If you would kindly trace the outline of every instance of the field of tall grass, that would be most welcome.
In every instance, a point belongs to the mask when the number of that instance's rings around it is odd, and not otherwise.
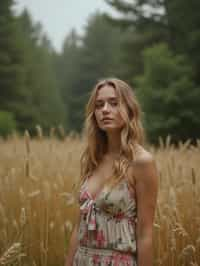
[[[75,221],[78,206],[71,193],[79,177],[79,159],[84,146],[84,140],[75,135],[67,136],[61,139],[55,138],[52,133],[48,139],[39,134],[37,138],[31,139],[27,131],[23,138],[15,135],[6,140],[0,139],[0,265],[55,266],[64,265],[64,258],[67,248],[67,244]],[[163,142],[161,139],[159,149],[149,145],[148,150],[154,155],[159,173],[159,193],[154,228],[154,254],[155,260],[154,265],[173,266],[196,266],[200,264],[200,141],[197,141],[197,146],[190,145],[190,140],[184,143],[180,142],[177,148],[170,144],[170,137]]]

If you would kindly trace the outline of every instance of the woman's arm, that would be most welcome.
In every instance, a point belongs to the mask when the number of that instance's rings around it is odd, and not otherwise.
[[[70,239],[69,243],[68,250],[65,261],[65,266],[72,266],[73,262],[73,258],[77,248],[78,244],[78,231],[80,223],[80,212],[78,212],[78,220],[74,226]]]
[[[137,248],[137,266],[153,266],[153,229],[154,217],[156,206],[158,190],[158,175],[155,161],[153,157],[149,152],[143,158],[139,159],[134,168],[134,174],[136,182],[136,187],[137,209],[137,224],[136,228]]]

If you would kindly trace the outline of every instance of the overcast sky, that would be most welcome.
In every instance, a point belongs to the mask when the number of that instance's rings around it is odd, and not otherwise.
[[[83,33],[84,26],[87,22],[88,16],[96,10],[98,9],[101,11],[109,11],[109,13],[115,14],[107,4],[102,0],[56,0],[15,0],[16,4],[15,7],[16,12],[18,13],[22,11],[25,6],[31,14],[32,18],[34,22],[40,21],[43,26],[43,30],[45,31],[52,42],[53,46],[59,51],[61,50],[63,40],[72,27],[76,28],[79,33]]]

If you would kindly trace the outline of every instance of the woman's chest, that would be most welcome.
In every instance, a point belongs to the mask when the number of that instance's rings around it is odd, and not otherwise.
[[[135,207],[135,202],[129,190],[126,180],[122,180],[117,185],[112,188],[108,187],[109,186],[104,186],[102,190],[97,194],[95,198],[94,199],[88,190],[87,186],[83,187],[80,194],[79,201],[80,205],[83,206],[89,206],[94,203],[96,209],[100,210],[105,213],[108,214],[113,214],[113,215],[121,213],[125,213],[130,210],[130,209]]]

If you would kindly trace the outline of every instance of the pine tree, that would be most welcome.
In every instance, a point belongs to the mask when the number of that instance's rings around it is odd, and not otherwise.
[[[25,79],[23,64],[23,52],[20,46],[19,41],[17,35],[17,29],[16,20],[12,13],[13,0],[2,0],[0,3],[0,89],[1,87],[0,96],[0,107],[2,111],[7,111],[13,114],[17,122],[19,122],[21,114],[21,110],[20,106],[24,100],[25,94],[24,78]]]
[[[65,114],[64,106],[61,98],[60,89],[57,80],[54,65],[54,51],[49,40],[42,31],[42,27],[40,23],[33,24],[32,20],[27,10],[24,10],[18,18],[18,25],[20,29],[21,43],[24,53],[25,82],[26,88],[27,89],[26,100],[27,107],[24,111],[21,126],[22,129],[28,128],[31,132],[35,132],[35,125],[40,124],[45,131],[48,131],[49,127],[64,124]]]

